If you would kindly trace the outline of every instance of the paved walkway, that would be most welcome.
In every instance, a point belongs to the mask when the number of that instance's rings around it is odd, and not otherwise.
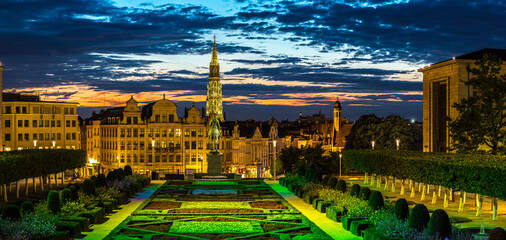
[[[335,222],[328,218],[327,218],[325,213],[321,213],[316,210],[309,204],[305,203],[302,199],[297,197],[286,188],[280,185],[278,181],[266,180],[265,182],[281,196],[321,229],[329,235],[334,239],[345,240],[361,240],[362,238],[354,235],[347,231],[343,228],[341,223]]]
[[[121,205],[121,209],[115,213],[108,216],[109,218],[107,221],[101,224],[97,224],[90,227],[93,232],[82,232],[87,236],[81,239],[86,240],[97,240],[102,239],[105,237],[115,228],[122,222],[147,199],[166,181],[151,181],[152,184],[146,188],[144,192],[138,194],[138,196],[132,199],[131,198],[131,202],[125,205]]]

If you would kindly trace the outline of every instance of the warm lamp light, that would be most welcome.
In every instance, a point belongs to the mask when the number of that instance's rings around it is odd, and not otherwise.
[[[396,144],[397,150],[399,150],[400,144],[400,139],[396,139]]]
[[[375,143],[374,139],[372,142],[371,140],[372,149],[374,149]]]

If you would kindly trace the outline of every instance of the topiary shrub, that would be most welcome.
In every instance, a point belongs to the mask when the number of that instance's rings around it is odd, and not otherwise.
[[[335,189],[344,193],[344,191],[345,193],[347,189],[347,185],[345,181],[341,179],[337,182]]]
[[[489,240],[505,240],[506,238],[506,232],[503,228],[499,227],[497,227],[492,230],[489,235]]]
[[[371,189],[370,191],[369,187],[364,187],[360,189],[359,196],[358,194],[359,199],[361,199],[365,201],[369,201],[368,200],[371,194]]]
[[[97,176],[97,180],[96,185],[98,187],[103,187],[107,186],[107,182],[106,177],[104,174],[100,174]]]
[[[394,211],[395,214],[397,218],[403,220],[408,218],[409,214],[409,208],[406,199],[402,198],[400,198],[395,202]]]
[[[338,180],[337,177],[331,177],[329,181],[328,182],[327,186],[333,189],[335,188]]]
[[[329,174],[325,175],[325,176],[322,181],[322,185],[323,185],[327,186],[329,181],[331,177],[331,176],[332,175]]]
[[[33,213],[34,211],[34,206],[32,202],[28,201],[24,201],[24,203],[23,201],[20,208],[22,212],[29,213]]]
[[[382,195],[381,192],[377,191],[372,191],[370,196],[368,204],[375,210],[379,210],[379,209],[383,208],[384,204],[384,200]]]
[[[305,167],[301,165],[302,166],[298,166],[297,171],[297,175],[302,176],[304,176],[306,172],[306,168]]]
[[[312,169],[311,168],[307,168],[305,172],[304,179],[309,182],[311,177],[312,171]]]
[[[131,176],[133,173],[132,169],[130,165],[126,165],[124,168],[124,169],[125,176]]]
[[[72,201],[77,201],[79,199],[78,195],[78,191],[76,186],[73,185],[69,187],[69,188],[71,192],[71,197]]]
[[[411,212],[408,219],[408,223],[410,227],[416,230],[421,232],[424,228],[426,228],[428,221],[429,223],[430,216],[428,211],[424,204],[417,204],[411,211]]]
[[[98,183],[98,177],[96,176],[92,176],[91,175],[90,180],[92,180],[95,184],[96,187]]]
[[[323,179],[322,177],[322,173],[320,171],[316,171],[313,176],[314,183],[321,183]]]
[[[1,214],[2,218],[6,219],[9,218],[13,220],[17,220],[21,218],[20,210],[19,207],[13,204],[7,204],[2,208],[2,212]]]
[[[116,180],[118,179],[117,172],[112,171],[108,173],[107,176],[107,181],[111,181],[111,182]]]
[[[449,218],[447,214],[444,210],[440,209],[438,209],[433,212],[431,217],[430,218],[427,229],[427,233],[432,236],[436,235],[436,233],[439,233],[439,237],[442,239],[450,238],[451,237],[452,229],[451,223]]]
[[[361,188],[359,184],[353,184],[350,191],[350,196],[358,197],[360,192]]]
[[[61,204],[59,195],[57,191],[53,190],[51,190],[48,195],[47,202],[48,209],[51,210],[52,213],[55,214],[59,212],[61,208]]]
[[[68,202],[72,201],[72,194],[70,189],[66,188],[61,191],[61,201],[62,205]]]
[[[84,193],[90,195],[95,195],[96,193],[96,189],[95,182],[89,179],[85,179],[82,185],[82,188]]]
[[[119,169],[115,169],[114,172],[116,172],[118,179],[119,180],[123,180],[125,176],[124,170],[121,168],[117,168]]]

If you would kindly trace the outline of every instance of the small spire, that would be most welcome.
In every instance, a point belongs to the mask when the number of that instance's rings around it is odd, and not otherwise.
[[[165,94],[163,94],[163,99],[165,99]]]
[[[214,36],[213,50],[212,55],[212,59],[211,64],[218,64],[217,50],[216,45],[216,37]]]

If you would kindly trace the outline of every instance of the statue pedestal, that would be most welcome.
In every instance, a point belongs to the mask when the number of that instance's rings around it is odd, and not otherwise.
[[[207,154],[208,167],[207,172],[208,176],[216,176],[221,175],[222,169],[221,161],[222,159],[223,154],[222,154],[217,151],[211,151],[211,152]]]

